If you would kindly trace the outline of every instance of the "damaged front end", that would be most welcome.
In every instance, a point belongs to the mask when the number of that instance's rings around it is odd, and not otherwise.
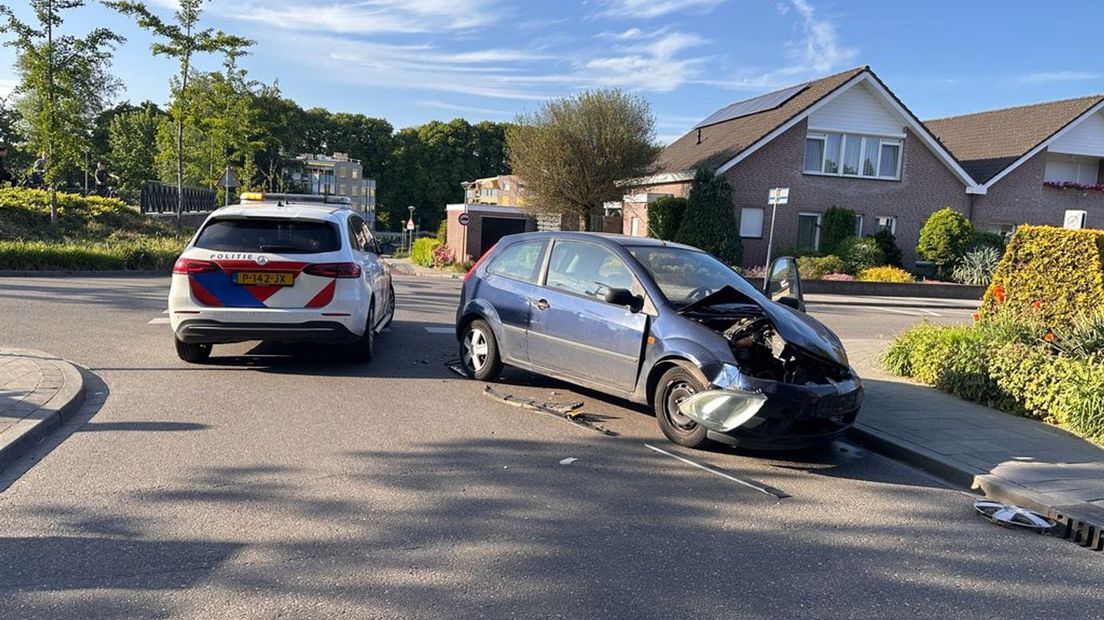
[[[724,336],[732,355],[732,360],[708,364],[702,369],[709,381],[709,387],[679,403],[681,413],[705,427],[713,439],[732,444],[768,447],[800,447],[830,438],[846,430],[854,422],[862,401],[861,381],[848,364],[838,339],[825,337],[826,328],[802,316],[776,316],[756,303],[729,303],[720,307],[683,314],[688,318]],[[818,338],[824,339],[809,351],[793,342],[808,343]]]

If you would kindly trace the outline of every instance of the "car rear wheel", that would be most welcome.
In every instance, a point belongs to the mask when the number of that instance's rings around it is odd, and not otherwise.
[[[703,390],[705,386],[693,373],[683,367],[674,367],[663,374],[657,386],[654,404],[656,419],[661,430],[668,439],[677,444],[692,448],[699,447],[707,441],[706,429],[679,411],[678,405],[691,396]]]
[[[460,354],[463,366],[469,377],[482,381],[491,381],[498,377],[502,370],[503,365],[497,349],[497,343],[493,333],[488,323],[481,319],[473,321],[465,328],[460,344]]]
[[[347,352],[350,359],[355,362],[360,363],[364,363],[370,361],[374,352],[375,331],[374,327],[375,317],[374,305],[369,308],[365,329],[362,336],[348,345]]]
[[[213,349],[213,345],[209,344],[202,344],[186,343],[174,337],[176,351],[180,360],[190,363],[201,363],[207,361]]]
[[[393,285],[389,287],[389,301],[386,322],[381,326],[381,330],[389,327],[393,320],[396,308],[396,303]]]

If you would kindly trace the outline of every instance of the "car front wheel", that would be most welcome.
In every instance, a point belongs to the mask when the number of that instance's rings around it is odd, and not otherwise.
[[[497,347],[497,342],[489,325],[486,321],[480,319],[471,322],[464,331],[460,344],[460,354],[463,367],[469,377],[482,381],[492,381],[501,373],[503,365]]]
[[[682,367],[674,367],[664,373],[657,386],[654,404],[656,419],[661,430],[668,439],[677,444],[691,448],[699,447],[707,441],[705,428],[682,413],[678,406],[689,397],[703,390],[705,386],[693,373]]]

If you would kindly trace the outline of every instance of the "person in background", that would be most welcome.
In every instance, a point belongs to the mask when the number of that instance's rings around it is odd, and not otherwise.
[[[48,158],[47,153],[41,153],[32,166],[29,186],[35,189],[45,189],[45,177]]]
[[[103,197],[107,197],[110,193],[113,183],[117,183],[120,179],[115,175],[110,173],[105,162],[99,161],[94,172],[95,188],[96,195]]]
[[[14,178],[8,167],[7,161],[8,151],[7,146],[4,145],[0,145],[0,187],[5,187],[10,185],[14,185]]]

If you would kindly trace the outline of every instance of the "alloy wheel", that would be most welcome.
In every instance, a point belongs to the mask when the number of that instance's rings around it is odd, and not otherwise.
[[[487,362],[489,351],[486,335],[480,329],[470,329],[466,335],[463,342],[464,350],[464,364],[475,372],[479,372],[483,369]]]

